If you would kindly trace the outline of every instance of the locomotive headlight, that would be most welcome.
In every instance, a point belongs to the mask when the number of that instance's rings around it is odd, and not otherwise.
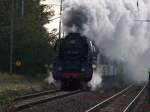
[[[87,69],[83,68],[82,67],[81,72],[85,72],[86,70]]]
[[[97,68],[96,64],[92,64],[92,68],[95,69]]]

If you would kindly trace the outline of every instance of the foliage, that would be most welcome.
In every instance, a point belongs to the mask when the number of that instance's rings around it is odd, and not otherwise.
[[[0,112],[7,112],[4,110],[9,108],[7,107],[12,104],[13,99],[19,96],[25,95],[33,93],[36,93],[43,90],[47,90],[49,87],[46,82],[45,82],[43,77],[42,76],[44,75],[40,75],[40,77],[37,77],[37,74],[36,77],[32,78],[30,77],[26,77],[18,74],[17,76],[16,74],[10,75],[6,73],[0,73]]]
[[[39,0],[24,0],[24,13],[22,16],[21,7],[21,0],[14,0],[15,5],[14,6],[15,10],[14,29],[14,45],[13,66],[14,72],[29,73],[38,73],[45,72],[45,70],[44,65],[51,62],[53,55],[53,51],[52,46],[54,45],[49,43],[52,43],[55,39],[55,32],[49,33],[47,31],[44,27],[44,25],[48,23],[50,18],[54,15],[54,11],[49,9],[51,9],[52,8],[45,5],[41,5]],[[13,0],[1,0],[0,3],[0,54],[1,52],[0,59],[0,69],[6,71],[10,70],[9,69],[9,65],[10,47],[10,22],[12,18],[11,9],[11,1]],[[22,66],[20,67],[16,67],[15,62],[17,61],[15,60],[20,60],[22,64]]]

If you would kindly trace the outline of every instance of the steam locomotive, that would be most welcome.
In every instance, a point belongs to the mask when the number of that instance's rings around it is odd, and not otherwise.
[[[97,51],[95,46],[94,43],[85,36],[84,36],[79,33],[70,33],[64,38],[62,38],[56,41],[55,48],[57,55],[53,64],[52,72],[53,76],[54,79],[60,81],[61,83],[61,87],[62,89],[67,88],[73,88],[76,86],[81,86],[81,85],[84,81],[84,84],[91,80],[92,78],[93,70],[96,69],[97,57],[98,51]]]

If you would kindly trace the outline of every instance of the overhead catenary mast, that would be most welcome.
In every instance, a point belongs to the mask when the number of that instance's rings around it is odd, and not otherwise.
[[[21,3],[21,16],[24,17],[24,0],[22,0]]]
[[[62,27],[62,17],[63,5],[63,0],[61,0],[60,7],[60,16],[59,29],[59,41],[61,39],[61,35]]]
[[[61,0],[60,7],[60,15],[59,28],[59,34],[58,41],[59,39],[58,44],[58,53],[61,47],[61,35],[62,31],[61,33],[62,29],[62,17],[63,5],[63,0]]]

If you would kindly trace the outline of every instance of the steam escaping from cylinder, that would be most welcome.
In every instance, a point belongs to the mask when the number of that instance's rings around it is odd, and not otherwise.
[[[49,70],[47,70],[47,72],[49,75],[46,80],[46,83],[47,81],[49,85],[53,88],[60,88],[60,82],[55,80],[54,79],[52,75],[52,72]]]
[[[101,79],[102,74],[102,70],[99,64],[100,58],[99,54],[98,53],[97,60],[96,69],[94,69],[92,79],[88,84],[88,85],[91,89],[93,91],[101,87],[102,77]]]
[[[121,61],[123,63],[128,75],[133,79],[137,81],[142,81],[146,80],[148,75],[147,76],[148,69],[150,66],[150,59],[149,61],[150,53],[150,23],[139,21],[137,20],[145,20],[150,19],[150,1],[148,0],[138,0],[138,6],[137,4],[137,0],[64,0],[64,5],[63,3],[64,9],[63,20],[65,31],[69,32],[73,30],[73,31],[77,31],[95,41],[96,45],[101,49],[103,50],[104,55],[113,60]],[[74,16],[76,15],[81,15],[79,16]],[[83,19],[78,19],[81,18]]]
[[[88,85],[91,89],[92,91],[96,90],[96,89],[101,87],[101,83],[102,81],[101,77],[102,73],[101,73],[100,69],[98,69],[94,71],[93,74],[92,80],[88,83]]]
[[[48,83],[51,84],[55,84],[55,81],[52,75],[52,73],[53,72],[49,71],[48,70],[49,76],[47,79]]]

